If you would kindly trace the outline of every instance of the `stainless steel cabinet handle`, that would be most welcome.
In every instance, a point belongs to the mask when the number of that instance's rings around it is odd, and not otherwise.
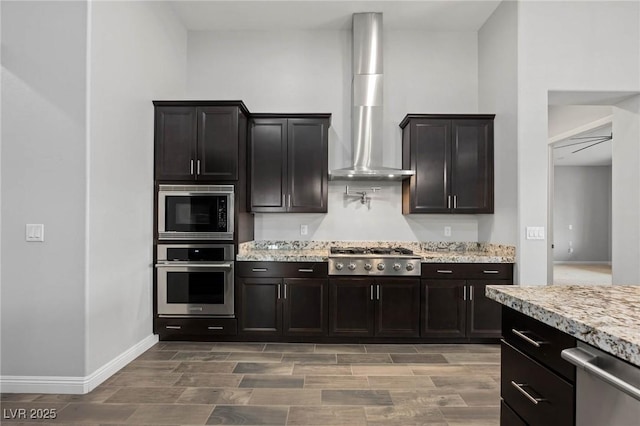
[[[197,163],[197,175],[200,175],[201,174],[201,170],[200,166],[201,162],[198,158]]]
[[[524,387],[528,385],[527,384],[519,383],[514,382],[516,381],[511,381],[511,385],[514,387],[531,402],[536,405],[540,402],[545,401],[545,399],[541,398],[537,398],[533,396],[526,391],[525,392]]]
[[[285,208],[287,207],[286,200],[286,194],[282,194],[282,207]]]
[[[288,206],[290,209],[291,205],[291,194],[288,194]]]
[[[183,327],[179,326],[176,326],[168,325],[164,327],[167,329],[172,329],[179,330]]]
[[[301,268],[297,270],[299,271],[297,272],[308,273],[313,273],[314,271],[314,269],[310,268]]]
[[[277,291],[278,297],[276,298],[281,299],[281,286],[279,283],[277,286]]]
[[[473,287],[471,286],[469,286],[469,299],[470,301],[473,300]]]
[[[370,288],[370,300],[374,300],[374,291],[373,287],[375,286],[371,285]]]
[[[201,307],[191,307],[187,309],[189,309],[189,311],[201,311],[204,309]]]
[[[232,265],[228,263],[212,264],[207,264],[185,263],[177,263],[167,262],[165,263],[159,263],[154,266],[157,268],[182,267],[195,268],[203,268],[224,269],[231,269]]]
[[[447,198],[447,208],[451,208],[451,195],[448,195]]]
[[[483,273],[486,274],[497,274],[500,272],[497,270],[483,270]]]
[[[284,298],[286,301],[287,297],[287,285],[285,282],[284,287]]]
[[[580,348],[568,348],[561,351],[561,357],[572,364],[584,370],[599,379],[607,383],[635,399],[640,401],[640,389],[637,387],[601,368],[597,365],[598,361],[598,356],[592,354],[587,351]]]
[[[466,286],[464,286],[463,289],[463,300],[465,301],[467,300],[466,295]]]
[[[457,208],[457,195],[454,195],[453,198],[453,207],[454,209]]]
[[[252,272],[267,272],[268,270],[268,268],[252,268]]]
[[[376,285],[376,300],[380,300],[380,285]]]
[[[221,326],[208,326],[207,329],[210,330],[222,330],[225,329]]]
[[[512,333],[519,337],[530,344],[536,347],[540,347],[541,345],[547,343],[543,341],[537,341],[532,339],[524,334],[528,331],[520,331],[515,329],[511,329]]]
[[[192,158],[190,161],[190,175],[193,175],[194,173],[194,161]]]
[[[451,270],[438,270],[435,272],[443,274],[450,274],[454,272]]]

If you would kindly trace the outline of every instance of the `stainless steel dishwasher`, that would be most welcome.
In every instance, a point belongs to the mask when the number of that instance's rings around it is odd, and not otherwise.
[[[576,366],[576,426],[634,426],[640,424],[640,367],[635,366],[582,342],[578,342],[577,347],[563,350],[560,356]]]

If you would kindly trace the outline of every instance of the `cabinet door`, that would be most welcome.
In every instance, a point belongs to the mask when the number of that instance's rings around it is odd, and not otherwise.
[[[451,194],[453,198],[453,210],[457,213],[493,213],[493,120],[478,119],[476,120],[453,120],[452,141]]]
[[[155,112],[155,175],[157,180],[195,180],[196,154],[196,109],[191,107],[156,107]]]
[[[447,338],[464,338],[466,335],[466,316],[465,287],[466,281],[462,280],[422,280],[423,288],[422,337]]]
[[[238,107],[198,107],[197,111],[198,117],[198,135],[196,172],[198,180],[221,181],[234,181],[238,179],[238,152],[239,146]]]
[[[327,213],[328,159],[327,135],[328,121],[321,119],[288,119],[288,192],[287,196],[288,212]]]
[[[501,325],[501,305],[485,296],[485,289],[486,285],[507,285],[513,283],[509,280],[471,280],[467,282],[469,289],[469,297],[467,317],[468,317],[468,327],[467,329],[468,337],[475,338],[482,338],[486,337],[491,338],[500,338],[502,334]]]
[[[330,284],[330,317],[329,319],[330,335],[335,336],[345,336],[362,337],[373,336],[374,332],[374,287],[372,279],[364,278],[336,278],[329,280]]]
[[[411,152],[410,157],[411,168],[416,172],[414,176],[410,178],[409,187],[409,213],[445,213],[450,212],[451,201],[449,197],[449,185],[451,149],[450,141],[451,135],[451,120],[437,119],[424,119],[420,120],[413,120],[410,124],[410,148]]]
[[[376,336],[384,336],[393,337],[397,336],[412,337],[419,337],[420,310],[420,280],[403,278],[398,279],[388,278],[383,279],[376,279],[376,298],[377,300],[375,320],[375,332]]]
[[[240,295],[239,299],[239,332],[245,334],[280,335],[282,330],[282,311],[280,301],[282,287],[281,278],[244,278],[237,280]]]
[[[249,190],[250,210],[254,212],[282,212],[286,211],[287,202],[286,197],[288,191],[286,187],[287,181],[287,119],[255,119],[251,126],[251,130],[249,160],[250,180]]]
[[[285,279],[283,281],[283,329],[285,335],[326,335],[328,328],[327,306],[328,298],[328,285],[326,279]]]

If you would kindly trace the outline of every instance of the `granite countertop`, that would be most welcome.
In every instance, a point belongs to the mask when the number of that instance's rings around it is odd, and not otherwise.
[[[640,367],[640,286],[620,286],[614,285],[592,286],[486,286],[487,297],[515,310],[562,331],[582,341]]]
[[[239,245],[239,250],[236,257],[236,261],[270,261],[293,262],[322,262],[328,260],[330,246],[345,246],[406,247],[422,258],[421,262],[430,263],[515,263],[515,247],[492,244],[484,244],[473,242],[402,242],[340,241],[252,241]]]

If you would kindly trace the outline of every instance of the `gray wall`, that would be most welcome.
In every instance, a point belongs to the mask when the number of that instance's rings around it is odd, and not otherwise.
[[[517,20],[518,2],[503,2],[496,10],[479,31],[478,41],[479,57],[479,99],[480,111],[497,114],[494,124],[494,175],[495,181],[494,188],[495,200],[494,215],[480,215],[478,221],[478,240],[484,242],[515,245],[517,241],[517,78]]]
[[[611,166],[555,166],[554,171],[554,257],[554,261],[585,262],[591,261],[604,262],[611,262],[611,206],[610,202],[612,189],[611,182]]]
[[[153,107],[151,99],[180,99],[184,96],[186,80],[186,53],[187,33],[168,5],[158,2],[128,2],[93,2],[91,9],[91,29],[90,112],[88,202],[89,222],[87,294],[87,358],[86,373],[90,374],[152,334],[152,298],[153,166]]]
[[[347,167],[351,160],[351,35],[349,31],[292,31],[272,30],[268,31],[215,31],[189,32],[188,49],[187,89],[189,98],[204,99],[243,99],[250,110],[257,112],[332,112],[332,122],[329,134],[329,169]],[[401,130],[398,125],[406,113],[426,112],[475,113],[478,109],[478,80],[477,35],[476,31],[456,32],[403,31],[390,30],[384,33],[384,165],[399,168],[401,164]],[[345,182],[332,182],[329,187],[329,209],[327,215],[255,214],[255,238],[260,239],[372,240],[477,240],[477,217],[470,215],[401,215],[401,183],[384,184],[383,190],[373,196],[370,209],[365,208],[354,199],[344,200]],[[300,224],[309,225],[309,235],[300,236]],[[452,226],[452,237],[443,237],[444,226]],[[359,182],[351,185],[367,187],[373,184]]]
[[[2,238],[1,315],[2,359],[1,372],[3,376],[83,376],[85,364],[85,318],[86,170],[86,78],[87,6],[85,2],[2,2],[2,161]],[[25,243],[25,223],[41,223],[45,225],[45,242]]]

